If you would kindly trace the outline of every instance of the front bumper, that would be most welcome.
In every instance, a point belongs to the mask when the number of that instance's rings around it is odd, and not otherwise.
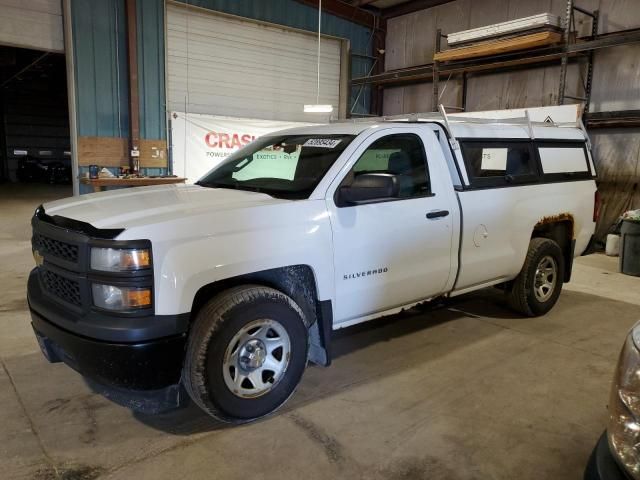
[[[128,343],[117,343],[94,340],[71,333],[52,324],[33,310],[31,310],[32,325],[44,355],[52,362],[63,362],[86,377],[100,384],[132,390],[151,390],[160,389],[179,383],[186,340],[186,335],[181,335],[144,342]]]
[[[584,480],[629,480],[629,478],[618,465],[610,450],[606,433],[605,431],[598,441],[589,459],[584,475]]]
[[[105,386],[135,391],[152,391],[179,384],[186,343],[188,315],[166,316],[149,315],[140,317],[111,316],[101,312],[90,311],[79,315],[49,297],[41,286],[35,269],[29,277],[27,292],[33,328],[44,355],[52,362],[62,361],[92,381]]]

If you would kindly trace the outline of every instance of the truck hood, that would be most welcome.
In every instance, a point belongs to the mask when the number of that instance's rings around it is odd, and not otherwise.
[[[270,205],[289,202],[288,200],[277,199],[265,194],[237,190],[208,188],[195,185],[160,185],[162,186],[139,187],[84,195],[43,204],[46,213],[51,216],[60,216],[88,223],[97,228],[125,228],[158,223],[181,217],[226,210],[226,211],[263,205]]]

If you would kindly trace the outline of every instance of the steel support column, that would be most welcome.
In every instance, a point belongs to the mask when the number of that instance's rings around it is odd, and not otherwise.
[[[62,4],[66,70],[69,127],[73,194],[75,196],[79,196],[79,169],[78,146],[78,137],[76,99],[75,64],[72,23],[71,6],[71,0],[63,0]]]
[[[136,174],[139,169],[140,141],[139,89],[138,91],[138,70],[137,47],[137,29],[136,6],[136,0],[126,0],[127,37],[128,70],[130,129],[129,148],[130,146],[129,156],[131,172]]]
[[[573,0],[567,0],[563,29],[563,43],[564,53],[561,59],[561,67],[559,83],[558,101],[558,105],[563,105],[565,100],[566,80],[568,65],[568,53],[567,55],[570,40],[571,26],[573,14]]]

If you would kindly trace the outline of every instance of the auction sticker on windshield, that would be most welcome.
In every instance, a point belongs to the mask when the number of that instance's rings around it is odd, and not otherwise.
[[[305,147],[330,148],[334,148],[341,143],[342,139],[326,139],[318,138],[316,139],[309,139],[302,145]]]

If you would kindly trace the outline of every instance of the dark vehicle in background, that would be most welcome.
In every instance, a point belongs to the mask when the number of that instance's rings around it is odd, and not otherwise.
[[[72,178],[71,162],[70,158],[36,158],[28,156],[20,160],[17,168],[16,175],[20,182],[33,182],[55,184],[72,184]]]
[[[632,328],[627,337],[620,354],[613,381],[608,405],[609,419],[606,432],[601,436],[589,460],[584,476],[585,480],[640,480],[640,321]]]

